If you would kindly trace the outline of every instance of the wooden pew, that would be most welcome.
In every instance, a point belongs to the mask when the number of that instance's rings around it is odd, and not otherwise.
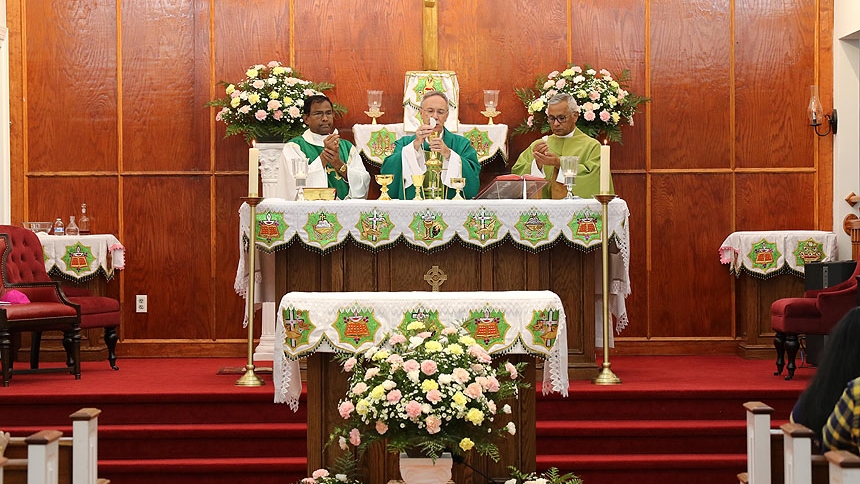
[[[849,452],[845,451],[830,451],[824,454],[829,463],[830,484],[860,484],[860,457]]]

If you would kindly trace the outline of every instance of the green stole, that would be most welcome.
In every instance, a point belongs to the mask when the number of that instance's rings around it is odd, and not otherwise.
[[[348,196],[350,188],[348,182],[337,173],[333,171],[327,172],[328,186],[336,189],[338,199],[344,199]],[[301,136],[290,140],[298,145],[302,152],[307,156],[309,164],[314,160],[320,156],[324,149],[324,146],[314,145],[308,142]],[[339,143],[339,158],[348,162],[351,149],[351,144],[346,140],[341,139]]]

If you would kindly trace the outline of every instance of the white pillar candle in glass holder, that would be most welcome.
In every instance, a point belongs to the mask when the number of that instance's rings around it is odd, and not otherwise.
[[[381,104],[383,91],[381,90],[367,90],[368,100],[368,106],[370,111],[377,111],[381,108]]]
[[[306,185],[306,181],[308,174],[308,165],[307,161],[301,158],[292,158],[290,163],[295,181],[296,189],[296,200],[304,200],[304,196],[303,192]]]
[[[484,90],[484,98],[485,110],[493,112],[497,110],[498,102],[499,90]]]

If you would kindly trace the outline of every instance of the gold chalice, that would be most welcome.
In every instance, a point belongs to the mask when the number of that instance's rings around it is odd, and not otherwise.
[[[451,199],[456,200],[464,200],[464,198],[461,194],[461,190],[465,187],[466,181],[465,177],[454,177],[450,179],[451,183],[451,186],[456,189],[456,195]]]
[[[422,200],[424,199],[422,195],[423,190],[423,186],[425,175],[423,174],[412,174],[411,177],[413,184],[415,188],[415,194],[412,200]]]
[[[391,200],[391,199],[388,193],[388,187],[393,181],[393,174],[379,174],[375,176],[376,182],[380,184],[381,188],[381,194],[378,200]]]

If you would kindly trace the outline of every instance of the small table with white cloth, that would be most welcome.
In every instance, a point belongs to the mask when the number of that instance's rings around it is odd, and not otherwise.
[[[301,387],[298,358],[307,357],[307,405],[319,415],[308,421],[308,467],[317,469],[341,452],[334,446],[325,447],[329,433],[342,421],[336,410],[336,402],[345,396],[346,376],[333,354],[363,352],[381,343],[398,328],[413,321],[437,323],[447,326],[459,325],[496,359],[530,363],[521,377],[534,384],[536,357],[544,360],[542,391],[560,393],[563,397],[568,395],[566,318],[561,299],[551,291],[440,292],[418,291],[414,292],[289,292],[282,298],[278,309],[274,366],[275,401],[288,403],[297,410]],[[535,444],[535,385],[520,392],[519,398],[511,403],[518,431],[515,437],[499,445],[504,463],[482,463],[492,475],[505,475],[506,465],[530,465],[519,460],[529,458],[527,448],[533,453]],[[387,482],[386,476],[371,476],[371,482]],[[384,468],[386,456],[382,456],[379,467]]]
[[[115,270],[125,269],[125,248],[115,236],[111,234],[67,235],[49,235],[45,233],[37,233],[43,248],[46,271],[52,275],[58,275],[77,282],[89,280],[100,274],[104,275],[106,280],[110,280],[114,275]]]
[[[778,299],[786,297],[800,297],[804,291],[804,265],[811,262],[826,262],[836,260],[838,256],[836,235],[831,232],[808,230],[785,230],[781,231],[740,231],[731,233],[719,247],[720,262],[729,266],[729,271],[737,277],[734,291],[736,326],[740,337],[739,352],[741,356],[749,358],[772,357],[774,332],[771,328],[770,315],[771,304]]]

